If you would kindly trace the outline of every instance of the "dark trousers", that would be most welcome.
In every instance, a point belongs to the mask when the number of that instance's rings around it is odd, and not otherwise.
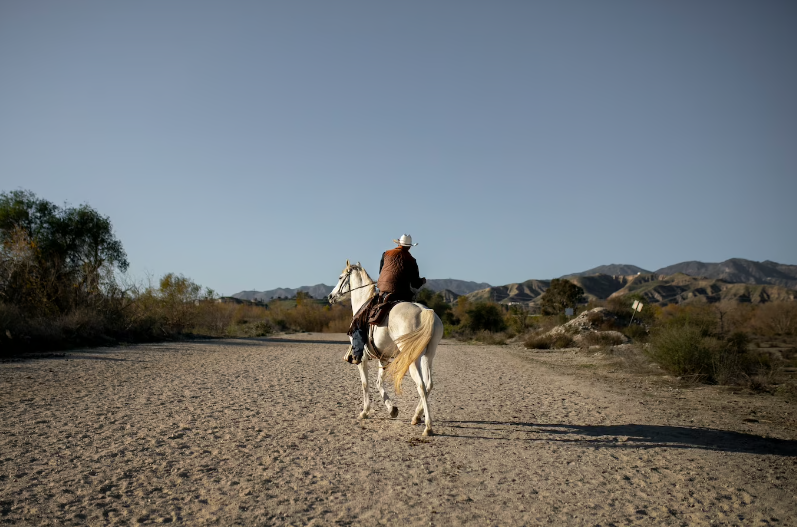
[[[362,359],[368,336],[367,324],[365,327],[358,327],[351,333],[352,351],[352,356],[358,361]]]

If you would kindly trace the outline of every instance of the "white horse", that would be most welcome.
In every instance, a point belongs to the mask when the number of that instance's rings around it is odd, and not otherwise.
[[[419,422],[421,415],[425,414],[425,425],[424,436],[433,435],[428,398],[433,386],[431,371],[433,359],[438,345],[443,335],[443,324],[432,309],[417,303],[403,302],[393,307],[384,321],[374,329],[373,341],[377,349],[372,351],[380,364],[377,380],[377,386],[392,419],[398,416],[398,409],[386,393],[382,382],[386,371],[393,377],[396,394],[401,394],[401,381],[408,370],[416,385],[421,398],[410,424],[415,425]],[[359,263],[352,265],[347,260],[346,267],[341,274],[337,284],[328,297],[330,304],[350,294],[354,314],[376,294],[376,285]],[[363,394],[363,410],[358,418],[363,419],[367,417],[371,407],[368,391],[368,364],[369,354],[367,350],[358,366],[362,382]]]

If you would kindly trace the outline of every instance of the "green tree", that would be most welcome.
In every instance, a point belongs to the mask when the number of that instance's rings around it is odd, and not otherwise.
[[[16,267],[10,271],[6,270],[2,294],[8,300],[28,310],[51,306],[62,312],[78,305],[85,305],[102,298],[104,290],[115,285],[113,273],[116,269],[124,271],[128,268],[127,257],[120,241],[115,237],[110,220],[87,205],[61,208],[50,202],[39,198],[30,191],[19,190],[0,194],[0,246],[2,262],[14,261],[20,253],[20,247],[25,246],[29,265]],[[25,294],[34,289],[37,295]]]
[[[577,304],[584,301],[584,290],[580,287],[566,279],[553,279],[549,288],[541,295],[541,304],[542,314],[547,315],[556,315],[564,313],[564,310],[569,307],[575,308]]]
[[[437,293],[427,288],[423,288],[418,293],[415,301],[434,310],[438,317],[442,320],[446,320],[448,314],[452,308],[445,300],[441,293]]]
[[[484,330],[492,332],[498,332],[503,331],[506,327],[502,311],[496,304],[485,302],[478,302],[471,307],[467,312],[467,327],[473,331],[480,331]]]

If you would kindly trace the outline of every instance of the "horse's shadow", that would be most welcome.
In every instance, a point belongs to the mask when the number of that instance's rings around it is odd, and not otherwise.
[[[579,425],[490,421],[448,421],[440,425],[465,430],[472,430],[477,433],[486,431],[498,434],[493,437],[482,435],[440,433],[437,435],[474,439],[541,441],[582,444],[588,446],[607,448],[655,448],[700,449],[715,451],[773,455],[789,457],[797,457],[797,441],[771,438],[745,433],[707,428],[657,425],[624,424],[614,425]],[[530,436],[524,438],[506,437],[506,432],[526,432]]]

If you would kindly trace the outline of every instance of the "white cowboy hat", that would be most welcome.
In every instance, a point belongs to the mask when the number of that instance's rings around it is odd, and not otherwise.
[[[419,244],[417,243],[413,244],[411,235],[405,234],[403,234],[400,238],[399,240],[393,240],[393,242],[399,245],[407,247],[416,246]]]

